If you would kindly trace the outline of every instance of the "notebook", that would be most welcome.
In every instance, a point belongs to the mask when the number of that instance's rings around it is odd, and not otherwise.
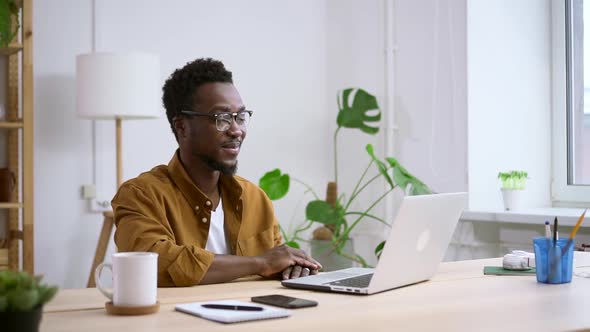
[[[175,310],[181,312],[193,315],[217,322],[226,323],[231,323],[258,320],[287,317],[291,315],[290,310],[267,306],[260,304],[234,300],[222,300],[218,301],[212,301],[198,302],[179,304],[175,305]],[[204,304],[216,304],[242,306],[251,306],[262,307],[263,311],[243,311],[235,310],[211,309],[203,307]]]
[[[531,275],[535,276],[536,274],[536,269],[534,268],[529,269],[525,270],[513,270],[505,269],[501,266],[484,266],[484,275],[505,275],[522,276]]]
[[[288,287],[333,292],[341,292],[367,295],[428,280],[435,274],[449,244],[453,233],[463,210],[467,204],[467,193],[447,193],[443,194],[412,196],[405,197],[391,226],[391,230],[379,261],[375,269],[363,268],[353,268],[324,273],[316,275],[282,281],[282,285]]]

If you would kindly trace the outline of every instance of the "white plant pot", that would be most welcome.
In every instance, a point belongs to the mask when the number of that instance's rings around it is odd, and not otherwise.
[[[513,211],[517,210],[522,209],[522,198],[524,190],[520,189],[507,189],[503,188],[501,189],[504,205],[505,211]]]

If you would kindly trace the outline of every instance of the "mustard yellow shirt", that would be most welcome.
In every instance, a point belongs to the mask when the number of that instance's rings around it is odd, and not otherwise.
[[[160,165],[124,183],[119,189],[112,201],[116,228],[115,242],[119,251],[149,251],[158,253],[158,283],[159,287],[178,286],[189,286],[198,284],[206,273],[214,258],[214,253],[205,250],[208,235],[212,209],[210,199],[202,193],[187,174],[179,158],[177,151],[168,165]],[[225,232],[231,254],[243,256],[256,256],[273,247],[281,244],[282,240],[271,201],[258,186],[238,176],[221,176],[219,185],[225,219]]]

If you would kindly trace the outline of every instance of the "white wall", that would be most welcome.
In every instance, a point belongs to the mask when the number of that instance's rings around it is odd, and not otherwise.
[[[327,0],[326,36],[327,58],[326,66],[327,76],[326,86],[330,116],[326,131],[329,149],[326,157],[329,161],[328,167],[330,180],[334,182],[333,149],[333,135],[336,128],[336,117],[338,112],[337,99],[337,91],[347,88],[362,88],[377,97],[381,110],[385,113],[384,68],[384,60],[383,1]],[[348,199],[370,159],[365,149],[366,144],[373,144],[379,156],[384,157],[383,144],[386,118],[383,112],[379,133],[375,135],[366,134],[357,129],[341,128],[338,137],[338,191]],[[379,234],[383,228],[376,222],[366,219],[354,232],[355,251],[371,263],[375,262],[374,249],[380,240]],[[385,191],[382,183],[376,182],[362,194],[351,207],[360,212],[375,201]],[[383,205],[377,207],[371,212],[384,217]],[[321,196],[325,195],[326,187],[325,182],[320,188]],[[368,174],[377,174],[374,167]]]
[[[467,144],[466,7],[465,1],[393,1],[393,12],[389,18],[393,21],[392,39],[397,51],[393,53],[394,64],[393,85],[395,100],[388,113],[385,87],[386,77],[385,67],[386,55],[386,1],[331,0],[327,6],[327,94],[332,116],[329,120],[330,134],[334,131],[336,114],[335,91],[347,87],[362,87],[376,95],[383,112],[379,135],[372,137],[357,130],[342,129],[339,135],[339,192],[349,195],[369,160],[365,150],[365,145],[372,142],[378,155],[395,157],[411,171],[439,192],[466,191]],[[376,263],[374,248],[390,231],[373,221],[362,223],[355,234],[355,250],[371,264]],[[354,204],[359,210],[375,201],[385,190],[385,183],[374,186]],[[386,216],[385,204],[398,204],[395,200],[385,201],[373,211],[376,215],[385,216],[390,223],[394,215]],[[391,117],[398,129],[386,126]],[[389,143],[387,131],[392,132]]]
[[[488,1],[471,0],[468,4],[469,132],[469,176],[470,210],[502,210],[502,204],[499,181],[496,177],[499,171],[518,169],[528,170],[529,176],[524,203],[527,207],[539,207],[550,206],[551,150],[551,84],[551,29],[550,1],[529,0],[517,1],[504,0]]]
[[[34,9],[34,104],[34,125],[35,221],[35,272],[45,274],[47,282],[65,286],[84,287],[101,223],[100,216],[86,213],[84,202],[80,199],[79,186],[92,180],[91,122],[77,119],[75,108],[75,55],[90,50],[90,1],[63,1],[34,1]]]
[[[396,153],[406,165],[418,175],[437,192],[467,191],[466,169],[467,163],[467,78],[466,1],[436,1],[422,0],[420,1],[398,1],[396,9],[396,43],[398,47],[396,54],[396,121],[399,129],[396,144]]]
[[[256,111],[240,159],[240,174],[256,182],[265,170],[287,166],[294,172],[307,173],[310,182],[321,183],[326,182],[327,166],[324,129],[326,120],[325,65],[325,3],[316,1],[181,1],[120,1],[98,0],[96,10],[96,51],[144,51],[159,54],[162,66],[162,83],[172,70],[198,57],[211,56],[222,60],[234,72],[236,84],[247,106]],[[35,197],[36,271],[45,274],[47,281],[65,287],[81,287],[85,285],[102,220],[100,214],[89,214],[79,193],[80,185],[92,182],[92,144],[91,121],[77,118],[74,102],[75,55],[91,51],[91,1],[52,0],[35,2],[35,124]],[[158,164],[168,162],[176,146],[166,118],[156,120],[123,122],[124,179],[128,179]],[[114,124],[104,121],[97,124],[99,157],[97,173],[99,194],[111,197],[114,191]],[[287,211],[277,210],[280,219],[286,219]]]
[[[247,106],[256,111],[240,159],[239,173],[255,182],[266,171],[278,167],[309,183],[323,197],[326,183],[332,178],[332,139],[336,114],[336,91],[349,86],[363,87],[376,95],[384,106],[384,0],[358,1],[315,0],[293,1],[185,1],[96,0],[96,51],[144,51],[159,54],[162,65],[162,83],[172,70],[198,57],[209,56],[223,60],[234,73],[237,86]],[[35,197],[36,271],[45,274],[47,281],[65,287],[84,287],[102,220],[100,215],[89,213],[85,202],[80,197],[80,185],[94,181],[92,148],[93,144],[92,122],[77,118],[74,102],[75,55],[92,50],[92,1],[45,0],[35,2]],[[352,131],[342,132],[340,144],[341,188],[348,192],[367,161],[363,145],[372,141],[381,156],[391,144],[393,155],[439,192],[466,190],[467,112],[466,85],[466,1],[400,1],[394,5],[394,38],[399,50],[395,54],[395,113],[384,113],[385,118],[394,117],[398,127],[392,142],[385,142],[385,129],[374,138]],[[131,178],[157,164],[168,162],[176,146],[166,118],[156,120],[128,121],[123,123],[124,179]],[[96,124],[97,164],[96,175],[99,198],[110,199],[114,191],[114,125],[106,120]],[[296,205],[301,196],[294,194],[274,204],[281,223],[297,222],[304,206]],[[368,257],[383,235],[380,228],[365,227],[359,231],[359,253]],[[370,201],[380,192],[376,189],[358,203]]]

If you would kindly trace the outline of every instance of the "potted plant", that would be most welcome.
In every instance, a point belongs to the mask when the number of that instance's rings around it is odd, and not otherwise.
[[[375,135],[380,128],[375,125],[381,120],[381,112],[375,97],[362,89],[347,88],[339,93],[338,104],[337,127],[334,134],[334,181],[328,183],[326,199],[320,198],[311,186],[277,169],[268,172],[260,179],[259,184],[271,200],[277,200],[285,196],[289,190],[291,179],[305,187],[305,193],[313,194],[313,199],[307,203],[305,214],[306,220],[296,228],[292,234],[287,234],[282,227],[281,230],[287,244],[298,249],[301,241],[309,241],[301,237],[301,233],[315,226],[319,226],[313,232],[313,238],[311,242],[312,256],[321,262],[325,271],[338,269],[349,266],[356,262],[365,267],[369,266],[364,258],[354,252],[351,240],[351,232],[363,221],[370,220],[390,226],[382,217],[372,214],[372,210],[386,197],[398,188],[409,194],[426,194],[432,192],[425,184],[406,170],[395,158],[387,157],[382,160],[377,157],[371,144],[365,145],[368,156],[368,165],[360,176],[350,195],[338,194],[337,188],[338,178],[338,157],[337,140],[340,129],[345,128],[358,129],[367,134]],[[354,210],[352,204],[363,191],[375,184],[378,179],[384,179],[387,183],[387,189],[373,202],[360,211]],[[384,241],[375,250],[376,255],[382,250]]]
[[[43,305],[52,299],[57,291],[57,287],[48,286],[41,283],[42,276],[32,276],[25,272],[8,271],[0,271],[0,320],[3,330],[9,331],[30,332],[37,332],[42,315]]]
[[[522,208],[522,193],[525,188],[525,184],[529,174],[525,171],[511,170],[513,171],[501,172],[498,173],[498,177],[501,181],[502,185],[501,191],[503,197],[504,207],[506,211],[513,211]]]

